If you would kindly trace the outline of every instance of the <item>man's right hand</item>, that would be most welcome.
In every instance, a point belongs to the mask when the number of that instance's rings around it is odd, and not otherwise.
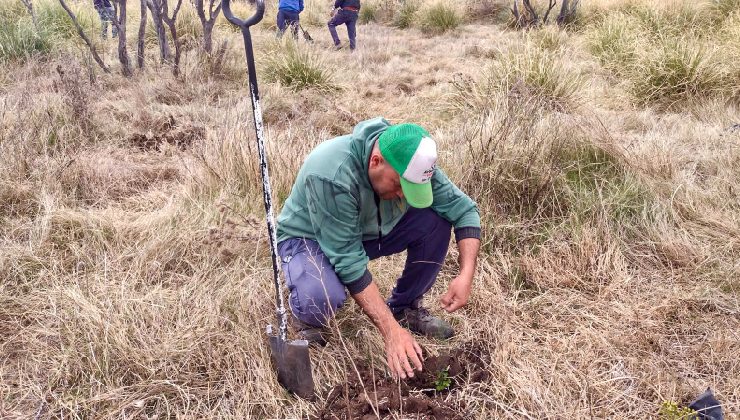
[[[386,355],[389,368],[394,378],[406,379],[414,376],[414,369],[418,371],[422,371],[422,351],[419,345],[409,331],[403,328],[400,325],[395,328],[391,329],[384,337]]]
[[[409,331],[401,327],[382,298],[379,290],[375,282],[371,282],[365,289],[358,293],[351,295],[378,329],[384,340],[388,366],[394,378],[399,378],[403,379],[414,376],[414,369],[422,371],[422,352],[420,347]]]

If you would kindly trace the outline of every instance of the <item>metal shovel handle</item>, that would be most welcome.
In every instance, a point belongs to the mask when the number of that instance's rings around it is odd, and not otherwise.
[[[263,19],[264,12],[264,0],[256,0],[256,9],[255,14],[245,21],[238,18],[234,16],[231,10],[230,5],[230,0],[222,0],[223,7],[223,11],[224,15],[228,21],[243,30],[247,29],[247,28],[256,24]]]
[[[264,142],[264,135],[262,115],[259,99],[259,94],[253,50],[249,28],[261,21],[264,15],[264,0],[256,0],[256,13],[246,20],[235,17],[230,9],[230,0],[222,0],[224,15],[230,23],[240,28],[244,38],[249,84],[260,165],[261,174],[263,185],[263,196],[266,214],[276,296],[277,316],[279,328],[278,336],[285,342],[287,331],[287,315],[283,296],[280,290],[276,227],[273,211],[272,199],[266,149]]]

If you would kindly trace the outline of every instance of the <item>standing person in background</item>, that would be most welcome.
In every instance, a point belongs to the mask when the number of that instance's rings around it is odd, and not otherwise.
[[[94,7],[98,13],[99,17],[101,21],[102,29],[102,38],[105,39],[107,38],[107,34],[108,22],[112,22],[115,17],[115,11],[110,1],[111,0],[93,0]],[[116,25],[113,23],[111,31],[113,38],[117,37],[118,30]]]
[[[298,39],[299,18],[299,14],[304,10],[304,0],[279,0],[279,5],[277,17],[278,37],[282,37],[283,34],[288,26],[290,26],[294,38]]]
[[[328,23],[328,27],[332,37],[336,49],[341,49],[342,46],[335,27],[344,24],[347,28],[350,49],[355,51],[356,45],[356,24],[358,17],[358,13],[360,9],[360,0],[335,0],[334,8],[331,13],[331,18]]]

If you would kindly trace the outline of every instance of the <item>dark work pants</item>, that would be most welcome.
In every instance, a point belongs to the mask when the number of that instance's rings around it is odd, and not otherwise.
[[[299,38],[298,37],[299,21],[299,12],[279,9],[278,11],[277,18],[278,36],[281,37],[289,25],[291,27],[291,31],[295,39]]]
[[[407,251],[407,257],[403,273],[398,279],[387,304],[394,313],[409,307],[433,286],[447,253],[451,234],[451,224],[432,210],[410,208],[388,235],[379,240],[363,241],[364,249],[370,260]],[[316,241],[299,238],[293,238],[280,242],[278,249],[282,264],[282,268],[290,293],[289,303],[293,314],[304,323],[317,326],[326,324],[347,298],[345,287],[340,281],[331,264]]]
[[[337,46],[341,44],[335,27],[344,24],[346,25],[348,34],[350,49],[354,50],[356,46],[356,24],[358,17],[358,12],[346,10],[339,10],[331,19],[328,23],[328,27],[334,43]]]

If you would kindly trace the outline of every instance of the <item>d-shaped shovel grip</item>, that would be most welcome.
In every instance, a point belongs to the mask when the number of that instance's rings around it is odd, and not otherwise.
[[[264,5],[264,0],[256,0],[256,10],[255,14],[245,21],[234,16],[230,8],[230,0],[222,0],[223,7],[223,11],[224,15],[228,21],[243,30],[258,23],[263,18],[265,6]]]

